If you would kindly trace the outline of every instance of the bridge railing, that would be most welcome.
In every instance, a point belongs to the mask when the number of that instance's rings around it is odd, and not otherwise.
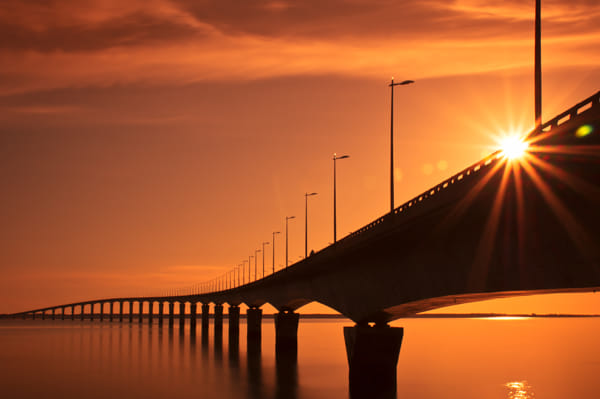
[[[494,162],[501,158],[501,150],[498,150],[480,161],[470,166],[454,175],[430,189],[420,194],[386,214],[355,231],[338,241],[343,242],[349,239],[357,237],[375,228],[391,217],[402,214],[428,199],[447,188],[461,181],[468,176],[472,176]],[[525,136],[528,140],[542,133],[547,133],[591,109],[600,106],[600,91],[591,96],[562,113],[552,119],[541,125],[539,129],[535,129]]]
[[[527,135],[528,140],[540,134],[550,132],[550,131],[567,122],[572,120],[579,115],[595,107],[600,106],[600,91],[591,96],[550,120],[542,124],[539,129],[535,129]]]

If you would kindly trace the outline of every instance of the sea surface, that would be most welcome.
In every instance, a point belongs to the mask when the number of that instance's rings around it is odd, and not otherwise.
[[[167,323],[159,326],[155,320],[153,325],[114,321],[0,320],[0,398],[224,398],[348,398],[348,371],[342,327],[352,325],[349,321],[337,319],[306,319],[300,318],[297,361],[276,361],[273,319],[263,319],[261,350],[247,352],[245,320],[240,321],[239,345],[229,345],[227,321],[224,321],[222,339],[215,339],[212,321],[208,336],[201,333],[200,322],[195,332],[189,328],[189,319],[181,330],[177,321],[170,330]],[[397,398],[448,398],[453,399],[510,398],[519,399],[600,398],[600,318],[503,318],[499,319],[409,319],[396,321],[392,325],[406,328],[397,369]]]

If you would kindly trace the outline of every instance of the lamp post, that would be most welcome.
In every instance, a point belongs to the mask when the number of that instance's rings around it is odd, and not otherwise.
[[[271,233],[273,234],[273,238],[272,243],[273,243],[272,248],[273,259],[272,260],[272,269],[273,275],[275,272],[275,235],[281,233],[278,231]],[[264,253],[263,254],[264,256]]]
[[[262,245],[262,251],[263,255],[262,260],[263,265],[262,263],[263,268],[262,273],[262,278],[266,277],[265,276],[265,252],[264,247],[270,243],[268,242],[263,242]]]
[[[319,194],[315,192],[312,193],[305,193],[305,259],[307,256],[307,233],[308,229],[307,224],[308,226],[307,219],[307,200],[309,196],[313,196]]]
[[[289,261],[288,260],[288,221],[295,218],[295,216],[286,216],[286,234],[285,232],[286,240],[286,264],[285,266],[287,269]]]
[[[242,284],[245,284],[245,273],[244,264],[249,261],[243,260],[242,267]]]
[[[333,170],[334,179],[333,190],[333,220],[334,240],[334,244],[337,240],[337,233],[336,235],[337,230],[336,207],[336,161],[339,159],[344,159],[349,158],[349,155],[343,155],[338,157],[336,153],[334,153],[333,158],[334,167]]]
[[[534,58],[535,80],[535,87],[534,91],[535,103],[535,128],[538,129],[541,124],[542,103],[541,94],[542,89],[541,74],[541,0],[536,0],[535,30],[535,54]]]
[[[407,85],[415,82],[411,80],[406,80],[395,84],[393,76],[389,85],[391,89],[391,113],[390,136],[390,214],[394,209],[394,156],[393,133],[393,103],[394,97],[393,93],[394,89],[394,86]]]
[[[248,266],[249,266],[248,269],[248,274],[249,276],[248,281],[250,284],[251,280],[251,259],[255,256],[253,255],[249,255]]]
[[[255,262],[255,282],[257,279],[257,255],[260,251],[261,253],[261,249],[257,249],[259,250],[255,250],[255,256],[254,254]]]

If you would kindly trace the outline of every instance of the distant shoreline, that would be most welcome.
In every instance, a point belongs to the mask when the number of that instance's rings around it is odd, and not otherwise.
[[[410,319],[462,319],[485,318],[595,318],[600,317],[600,314],[539,314],[533,313],[529,314],[495,313],[432,313],[428,314],[419,314],[405,317],[395,320]],[[339,314],[300,314],[301,319],[344,319],[350,321],[346,316]],[[11,314],[0,314],[0,319],[22,319],[21,316],[14,316]],[[263,319],[274,319],[275,314],[264,314]],[[240,318],[245,319],[246,315],[241,313]],[[51,320],[51,316],[47,315],[45,320]],[[65,320],[70,320],[70,315],[66,315]],[[100,314],[94,314],[94,318],[99,318]],[[79,320],[79,314],[76,314],[75,320]],[[108,316],[104,313],[104,318],[108,321]],[[134,318],[139,318],[139,314],[134,314]],[[56,320],[61,320],[60,316],[56,315]],[[89,319],[90,315],[86,313],[85,318]],[[224,314],[222,318],[227,319],[227,314]],[[41,316],[37,315],[36,319],[41,320]],[[214,318],[214,314],[210,314],[210,318]],[[130,314],[127,314],[124,318],[128,318]],[[142,317],[147,318],[147,313]],[[189,318],[189,313],[184,318]],[[153,315],[153,318],[157,318],[157,315]],[[180,318],[176,314],[174,318]],[[202,318],[198,314],[198,319]]]

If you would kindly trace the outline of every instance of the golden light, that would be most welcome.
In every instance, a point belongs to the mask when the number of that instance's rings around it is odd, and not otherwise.
[[[528,143],[522,139],[516,136],[510,136],[503,139],[500,144],[503,156],[509,159],[514,159],[522,157],[526,152],[528,148]]]

